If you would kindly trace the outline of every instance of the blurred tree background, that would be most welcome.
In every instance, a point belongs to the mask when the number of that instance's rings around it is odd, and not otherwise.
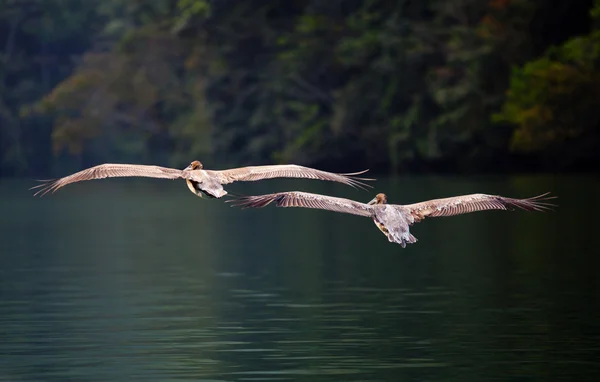
[[[37,175],[71,171],[103,162],[150,163],[181,167],[198,158],[211,168],[272,163],[297,163],[340,172],[371,168],[373,172],[466,172],[595,170],[600,161],[600,0],[243,0],[0,0],[0,176]]]

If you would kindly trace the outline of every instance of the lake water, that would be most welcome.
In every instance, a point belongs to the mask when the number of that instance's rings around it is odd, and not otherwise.
[[[473,192],[493,193],[514,197],[527,197],[550,191],[559,196],[557,211],[549,213],[490,211],[455,217],[427,219],[410,230],[420,240],[404,249],[387,241],[370,219],[324,211],[272,207],[244,211],[217,200],[204,200],[191,195],[182,181],[115,179],[74,184],[43,198],[32,198],[32,180],[0,180],[0,381],[448,381],[525,381],[600,380],[600,265],[595,220],[599,211],[600,182],[597,176],[522,176],[512,177],[410,177],[379,180],[373,192],[358,191],[338,184],[291,180],[230,184],[229,192],[256,194],[287,190],[304,190],[368,201],[378,192],[387,192],[390,203],[406,203]]]

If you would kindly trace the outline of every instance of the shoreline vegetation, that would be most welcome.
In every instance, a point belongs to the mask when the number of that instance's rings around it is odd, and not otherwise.
[[[85,2],[78,0],[47,1],[0,0],[0,177],[60,175],[105,162],[155,164],[180,168],[196,158],[217,168],[264,164],[294,163],[340,173],[371,168],[370,174],[437,173],[472,173],[597,172],[600,162],[600,0],[569,2],[554,0],[427,0],[423,1],[345,0],[259,0],[237,1],[178,0]]]

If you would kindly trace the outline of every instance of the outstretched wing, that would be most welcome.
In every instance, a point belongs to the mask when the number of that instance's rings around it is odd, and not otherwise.
[[[545,211],[551,209],[554,205],[546,201],[554,198],[547,193],[535,197],[524,199],[516,199],[504,197],[496,195],[474,194],[460,196],[448,198],[438,199],[402,206],[411,213],[417,222],[427,217],[432,217],[451,216],[486,210],[511,210],[515,207],[528,211]]]
[[[304,178],[338,182],[363,189],[371,186],[360,181],[361,180],[375,180],[373,179],[355,177],[369,170],[353,173],[341,174],[328,172],[297,165],[267,165],[265,166],[252,166],[219,171],[210,170],[206,170],[207,173],[217,178],[221,184],[228,184],[237,181],[255,181],[274,178]]]
[[[231,202],[235,205],[245,208],[262,208],[273,202],[279,207],[300,207],[327,210],[336,212],[352,214],[362,216],[370,217],[372,213],[372,206],[347,199],[303,192],[283,192],[263,195],[238,197],[225,202]]]
[[[145,177],[169,179],[185,178],[184,171],[176,169],[162,167],[158,166],[148,165],[116,164],[104,164],[89,168],[65,177],[59,179],[47,181],[29,189],[38,189],[34,196],[40,194],[42,196],[49,192],[54,192],[60,188],[72,183],[89,180],[113,177]]]

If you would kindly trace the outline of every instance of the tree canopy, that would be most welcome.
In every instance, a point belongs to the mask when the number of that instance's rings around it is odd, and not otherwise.
[[[600,0],[573,2],[553,0],[394,0],[218,0],[108,0],[96,3],[74,0],[0,0],[0,67],[0,175],[40,174],[106,162],[155,163],[180,167],[197,158],[213,167],[291,162],[340,171],[369,167],[376,172],[572,170],[599,163],[600,83]]]

